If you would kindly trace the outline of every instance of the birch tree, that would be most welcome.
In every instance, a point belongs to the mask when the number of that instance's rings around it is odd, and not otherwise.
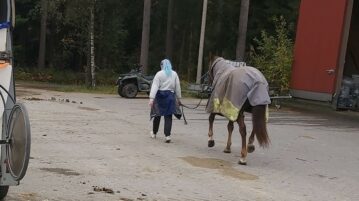
[[[94,1],[91,7],[90,8],[90,23],[89,27],[90,45],[90,51],[89,51],[91,75],[91,85],[92,87],[96,87],[96,71],[95,56],[95,52],[94,35],[94,17],[95,19],[94,13],[94,9],[96,1],[97,0],[94,0]]]

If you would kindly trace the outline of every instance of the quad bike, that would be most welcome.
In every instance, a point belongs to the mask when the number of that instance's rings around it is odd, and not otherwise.
[[[23,104],[16,102],[15,87],[13,76],[13,66],[11,33],[14,26],[14,0],[0,0],[0,137],[1,152],[0,169],[0,200],[2,200],[8,193],[9,186],[19,185],[20,181],[25,175],[27,170],[30,154],[30,146],[31,142],[30,125],[27,110]]]
[[[142,69],[140,65],[138,65],[128,73],[124,74],[121,74],[117,80],[116,84],[118,85],[118,93],[121,97],[130,98],[134,98],[137,96],[138,92],[144,92],[149,93],[150,91],[152,81],[154,77],[155,76],[146,76],[142,74]]]

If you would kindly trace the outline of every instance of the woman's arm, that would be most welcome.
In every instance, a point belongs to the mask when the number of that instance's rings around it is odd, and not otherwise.
[[[177,98],[181,98],[181,88],[179,78],[177,74],[176,75],[176,81],[175,79],[176,82],[175,87],[175,91]]]
[[[150,93],[149,98],[153,100],[154,99],[155,99],[157,92],[159,88],[160,81],[159,80],[159,75],[157,72],[152,82],[151,89]]]

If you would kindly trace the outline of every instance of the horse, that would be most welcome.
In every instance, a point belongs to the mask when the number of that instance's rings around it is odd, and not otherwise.
[[[205,110],[210,114],[209,116],[208,147],[213,147],[215,143],[213,136],[213,125],[216,115],[220,115],[225,117],[229,120],[227,125],[228,135],[227,143],[224,152],[227,153],[231,153],[232,138],[232,134],[234,127],[234,122],[237,122],[242,141],[241,155],[238,163],[245,166],[247,163],[246,158],[248,153],[252,153],[255,149],[254,141],[256,137],[260,146],[263,147],[268,147],[270,143],[266,125],[267,119],[268,106],[270,103],[270,98],[268,92],[268,84],[265,78],[261,72],[255,68],[247,66],[237,68],[232,66],[228,61],[220,57],[214,57],[210,63],[208,75],[213,89]],[[244,112],[250,112],[252,115],[252,122],[253,128],[247,144],[246,143],[246,138],[247,134],[246,127],[244,120]]]

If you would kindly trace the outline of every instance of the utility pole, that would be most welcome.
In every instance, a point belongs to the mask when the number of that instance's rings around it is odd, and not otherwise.
[[[204,39],[205,31],[206,21],[207,5],[208,1],[207,0],[203,0],[203,9],[202,16],[201,31],[200,38],[199,53],[198,58],[197,71],[196,84],[200,84],[201,82],[202,65],[203,61],[203,55]]]
[[[236,59],[239,59],[244,60],[246,43],[246,37],[247,29],[248,17],[250,0],[241,0],[241,4],[239,22],[239,29],[237,41],[236,55]]]
[[[48,1],[46,0],[41,0],[41,17],[40,36],[39,50],[38,63],[38,67],[39,69],[43,69],[45,66],[45,61],[46,43],[46,34],[47,24],[48,6]]]
[[[143,73],[147,74],[148,62],[149,43],[150,29],[150,20],[151,4],[151,0],[144,0],[143,22],[142,35],[141,48],[140,65],[142,65],[143,69]]]
[[[167,25],[166,42],[166,57],[171,60],[174,58],[172,58],[173,50],[173,16],[174,4],[174,0],[169,0],[168,6],[167,21]]]

